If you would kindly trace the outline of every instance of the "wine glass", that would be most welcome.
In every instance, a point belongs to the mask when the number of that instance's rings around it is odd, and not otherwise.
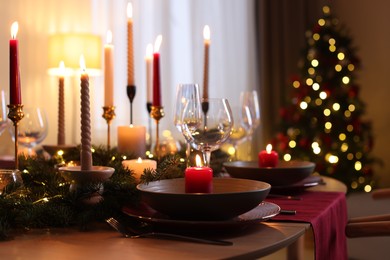
[[[183,122],[182,119],[184,110],[189,101],[195,101],[191,102],[192,108],[188,107],[188,110],[195,111],[200,105],[200,101],[199,88],[197,84],[178,84],[176,92],[176,100],[174,110],[174,124],[179,131],[184,135],[182,131],[182,126]],[[188,165],[188,160],[190,155],[190,151],[191,147],[189,142],[186,141],[186,151],[187,163]]]
[[[19,144],[27,148],[28,150],[28,155],[32,155],[32,149],[39,144],[46,138],[48,131],[48,127],[46,115],[45,111],[41,108],[27,108],[23,110],[25,116],[20,120],[18,128],[18,140]],[[15,141],[15,137],[14,128],[10,127],[10,131],[14,141]]]
[[[240,95],[240,101],[242,109],[241,113],[243,117],[243,122],[247,131],[247,139],[250,143],[251,144],[252,140],[252,137],[256,129],[260,124],[260,109],[259,105],[258,94],[256,90],[251,90],[253,91],[242,91]],[[250,145],[248,151],[248,156],[252,155],[251,154],[251,146],[252,145]]]
[[[1,90],[0,95],[0,136],[7,127],[8,122],[7,115],[6,100],[5,95],[5,91],[3,90]]]
[[[234,122],[231,135],[228,139],[228,142],[233,145],[234,150],[233,159],[233,160],[237,160],[238,158],[238,154],[237,149],[238,151],[238,145],[239,145],[245,141],[247,136],[247,129],[244,123],[247,120],[245,114],[241,113],[241,108],[239,107],[233,107],[232,112]]]
[[[206,167],[210,165],[210,158],[211,152],[219,148],[221,144],[227,140],[231,133],[233,125],[233,118],[229,103],[227,99],[217,98],[210,98],[208,99],[202,99],[200,106],[193,100],[189,100],[184,110],[182,117],[182,132],[187,140],[193,148],[202,151]]]

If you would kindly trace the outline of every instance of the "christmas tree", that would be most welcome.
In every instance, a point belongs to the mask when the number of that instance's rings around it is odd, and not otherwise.
[[[333,177],[345,183],[350,191],[361,190],[370,191],[374,185],[373,178],[373,165],[375,161],[370,155],[373,144],[373,140],[370,123],[362,118],[365,111],[364,103],[359,98],[359,86],[357,82],[356,72],[360,66],[360,62],[356,54],[356,50],[352,45],[352,41],[346,30],[332,14],[328,6],[323,6],[323,15],[311,30],[306,33],[307,41],[302,58],[299,64],[299,74],[291,79],[291,96],[280,112],[281,118],[281,127],[273,142],[275,147],[286,161],[295,159],[311,161],[316,163],[316,172],[322,175]]]

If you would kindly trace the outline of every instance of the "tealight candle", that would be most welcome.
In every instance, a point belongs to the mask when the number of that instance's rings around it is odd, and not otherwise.
[[[153,160],[146,159],[142,159],[139,157],[138,159],[128,160],[126,160],[122,161],[122,163],[123,167],[133,171],[133,175],[137,181],[139,181],[142,174],[143,174],[144,170],[149,169],[155,170],[157,166],[157,162]]]
[[[185,170],[185,192],[188,193],[211,193],[213,189],[212,183],[213,173],[212,169],[208,167],[205,167],[201,166],[201,162],[200,157],[198,154],[196,157],[196,167],[190,167]]]
[[[272,145],[270,144],[268,144],[266,148],[266,150],[261,151],[258,155],[258,161],[259,167],[273,167],[277,166],[278,162],[278,154],[277,152],[272,150]]]

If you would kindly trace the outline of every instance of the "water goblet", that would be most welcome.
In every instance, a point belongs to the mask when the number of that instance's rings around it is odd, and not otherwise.
[[[28,150],[28,155],[32,155],[32,149],[39,144],[46,138],[48,131],[48,125],[45,111],[41,108],[27,108],[23,110],[24,114],[24,118],[19,122],[18,131],[18,140],[19,144],[27,148]],[[10,131],[14,141],[15,141],[15,137],[14,128],[10,127]]]
[[[251,147],[252,137],[256,129],[260,124],[260,109],[258,97],[258,94],[256,90],[251,90],[253,91],[242,91],[240,95],[240,101],[242,109],[241,113],[244,119],[243,122],[248,133],[247,135],[247,139],[250,144],[248,151],[248,155],[250,158],[251,152]]]
[[[210,98],[208,99],[202,99],[201,104],[191,104],[196,101],[189,101],[184,110],[182,118],[182,130],[185,137],[192,147],[198,150],[202,151],[206,167],[210,165],[210,160],[211,152],[218,149],[228,138],[230,136],[233,125],[233,118],[229,103],[227,99],[219,98]]]
[[[0,95],[0,136],[7,127],[8,122],[7,115],[6,99],[5,95],[5,91],[3,90],[1,90]]]
[[[197,84],[179,84],[177,87],[175,104],[174,111],[174,124],[179,131],[184,135],[182,128],[183,121],[182,121],[184,110],[188,103],[187,111],[188,113],[192,113],[196,111],[200,106],[200,99],[199,88]],[[186,140],[186,153],[187,164],[188,166],[191,147],[189,142]],[[189,101],[194,101],[192,102],[189,105]]]

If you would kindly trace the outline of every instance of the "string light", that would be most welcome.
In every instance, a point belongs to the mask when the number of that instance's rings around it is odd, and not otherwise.
[[[320,92],[319,97],[323,100],[327,98],[327,93],[325,91],[321,91],[323,92]]]
[[[334,111],[338,111],[340,108],[340,104],[338,103],[334,103],[332,107]]]
[[[348,76],[344,76],[342,79],[342,81],[344,84],[348,84],[350,81],[350,80]]]
[[[345,56],[345,54],[341,52],[340,51],[337,55],[337,57],[340,61],[344,60]]]
[[[302,101],[300,104],[300,108],[303,110],[307,109],[308,105],[305,101]]]
[[[287,153],[286,154],[285,153],[283,157],[284,161],[290,161],[291,159],[291,155]]]
[[[331,112],[331,110],[327,108],[326,110],[325,108],[323,112],[325,116],[330,116]]]
[[[297,81],[293,81],[293,87],[295,88],[299,88],[300,86],[300,82],[296,80]]]
[[[320,87],[320,85],[316,82],[317,83],[313,83],[312,88],[314,91],[318,91]]]

